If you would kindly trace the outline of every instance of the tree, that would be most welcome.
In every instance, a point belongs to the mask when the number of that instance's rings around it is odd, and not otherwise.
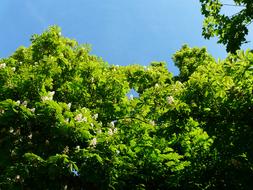
[[[218,63],[203,49],[184,47],[175,54],[174,59],[180,68],[186,67],[188,69],[180,69],[179,77],[173,77],[163,62],[152,62],[149,66],[145,67],[139,65],[121,66],[109,65],[100,58],[89,54],[89,46],[83,45],[62,36],[59,28],[54,26],[40,35],[33,35],[30,47],[20,47],[9,57],[0,60],[0,189],[79,189],[252,189],[253,165],[252,114],[253,54],[249,52],[239,52]],[[138,97],[127,96],[131,88],[140,93]]]
[[[119,66],[109,65],[100,58],[89,54],[89,47],[85,45],[78,45],[75,41],[62,37],[59,27],[52,27],[40,35],[34,35],[31,40],[31,46],[27,48],[21,47],[8,58],[1,59],[0,64],[0,189],[7,189],[68,189],[127,189],[151,189],[158,188],[163,189],[180,187],[179,182],[183,175],[184,168],[189,167],[191,160],[199,154],[205,155],[212,143],[212,139],[200,128],[198,122],[189,117],[186,105],[176,98],[175,88],[182,88],[180,84],[172,82],[172,75],[167,69],[165,63],[159,62],[153,62],[147,68],[137,65],[123,67]],[[164,114],[170,114],[179,115],[179,111],[188,116],[179,120],[172,117],[162,118]],[[127,97],[128,92],[133,88],[140,94],[137,98]],[[188,152],[194,150],[194,157]]]
[[[172,58],[175,64],[179,69],[179,75],[174,78],[176,78],[182,82],[189,80],[189,78],[196,70],[199,66],[208,64],[209,63],[215,61],[215,60],[212,56],[208,54],[206,48],[190,48],[189,46],[185,45],[183,45],[181,49],[174,54]]]
[[[233,0],[234,4],[227,4],[221,0],[200,0],[202,7],[202,13],[205,18],[203,25],[203,31],[202,33],[204,37],[208,39],[211,37],[218,36],[218,43],[221,43],[225,45],[228,52],[235,53],[240,47],[243,43],[247,43],[246,38],[247,33],[248,35],[248,25],[252,23],[253,17],[253,1],[249,0]],[[228,6],[233,6],[241,8],[236,14],[230,15],[226,15],[222,9],[222,8]]]
[[[204,167],[199,171],[199,175],[194,174],[194,177],[201,176],[199,179],[195,177],[195,184],[199,184],[200,189],[252,189],[253,185],[252,181],[253,173],[252,167],[253,161],[252,149],[253,145],[252,137],[253,135],[252,104],[253,96],[252,92],[253,76],[253,54],[248,51],[245,52],[241,51],[234,55],[229,55],[225,60],[217,62],[211,60],[205,64],[198,67],[195,72],[191,74],[188,81],[184,82],[184,89],[180,95],[180,99],[189,106],[192,118],[200,123],[203,130],[213,139],[213,143],[209,153],[213,156],[203,161]]]

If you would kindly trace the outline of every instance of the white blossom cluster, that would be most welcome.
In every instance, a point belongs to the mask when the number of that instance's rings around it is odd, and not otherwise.
[[[53,100],[53,97],[55,93],[55,91],[51,91],[53,92],[49,92],[46,96],[42,96],[41,98],[43,102],[49,100]]]
[[[35,108],[31,108],[30,111],[34,113],[35,112]]]
[[[90,142],[90,146],[92,147],[95,147],[97,144],[97,138],[93,138]]]
[[[113,121],[110,123],[110,127],[108,131],[108,134],[111,135],[115,134],[117,132],[117,128],[115,126],[115,122],[117,121]]]
[[[26,100],[22,102],[19,100],[16,101],[17,105],[21,105],[25,107],[27,107],[28,103]],[[30,111],[34,113],[35,112],[35,108],[28,108]]]
[[[87,118],[85,117],[83,117],[82,113],[78,113],[80,114],[76,115],[74,119],[76,120],[74,121],[81,122],[87,122]]]
[[[98,118],[98,114],[97,113],[93,115],[93,119],[97,120]]]
[[[109,128],[108,133],[110,135],[112,135],[116,133],[117,132],[117,128]]]
[[[6,67],[6,63],[2,63],[1,65],[0,63],[0,69],[4,69]]]
[[[9,132],[12,133],[14,132],[14,130],[11,126]]]
[[[76,147],[77,150],[80,150],[80,146],[78,144]]]
[[[24,107],[27,107],[28,102],[27,101],[23,101],[22,104]]]
[[[4,114],[5,112],[5,110],[1,109],[0,110],[0,114]]]
[[[155,121],[150,121],[150,124],[153,126],[155,126]]]
[[[114,128],[115,126],[115,121],[113,121],[110,123],[110,127]]]
[[[101,134],[102,132],[102,130],[100,128],[97,132],[97,134]]]
[[[29,139],[32,139],[32,135],[33,136],[31,132],[28,136]]]
[[[145,71],[149,71],[151,69],[147,66],[143,66],[143,67]]]
[[[168,104],[173,104],[174,103],[174,99],[173,96],[168,96],[167,99]]]

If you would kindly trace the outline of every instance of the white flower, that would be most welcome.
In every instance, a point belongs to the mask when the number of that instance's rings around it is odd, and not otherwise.
[[[0,65],[0,69],[3,69],[7,66],[5,65],[7,64],[3,63],[1,64]]]
[[[113,135],[113,130],[110,128],[109,127],[108,133],[109,135]]]
[[[16,154],[15,150],[12,150],[11,152],[11,156],[15,156]]]
[[[158,88],[159,86],[159,84],[157,82],[155,85],[155,88]]]
[[[51,97],[53,97],[53,96],[55,93],[55,91],[52,91],[47,94]]]
[[[174,103],[174,99],[173,96],[168,96],[167,99],[168,104],[170,104]]]
[[[9,131],[11,133],[15,132],[13,131],[15,130],[11,127]]]
[[[83,117],[81,121],[87,122],[87,118],[85,117]]]
[[[18,175],[15,177],[17,181],[18,180],[20,179],[20,175]]]
[[[97,134],[101,134],[102,132],[102,130],[100,128],[97,132]]]
[[[84,118],[81,112],[80,114],[76,115],[74,119],[78,122],[87,122],[87,118],[85,116]]]
[[[70,103],[67,104],[67,105],[70,110],[72,104]]]
[[[94,124],[92,123],[90,123],[91,127],[94,127]]]
[[[46,96],[42,96],[41,98],[43,102],[47,100],[48,100],[50,99]]]
[[[155,122],[154,121],[150,121],[150,124],[153,126],[155,126]]]
[[[79,122],[82,121],[82,114],[81,113],[77,115],[76,115],[74,119]]]
[[[15,102],[18,103],[16,104],[20,105],[20,100],[19,100]]]
[[[117,132],[117,128],[109,128],[108,133],[110,135],[112,135]]]
[[[98,116],[97,112],[96,115],[95,113],[93,117],[96,121],[98,117]]]
[[[27,137],[30,139],[32,139],[32,133]]]
[[[23,101],[22,104],[25,108],[27,105],[27,101]]]
[[[31,108],[30,111],[34,113],[35,112],[35,108]]]
[[[113,129],[115,126],[114,122],[115,124],[115,121],[112,121],[110,124],[110,125]]]
[[[95,147],[97,143],[97,139],[95,138],[93,138],[90,143],[90,147],[91,146]]]
[[[53,97],[55,93],[55,91],[51,91],[53,92],[48,92],[48,95],[47,96],[43,96],[41,97],[42,101],[51,100],[53,100]]]
[[[147,68],[147,66],[143,66],[144,70],[148,69]]]
[[[47,100],[52,100],[52,98],[48,96],[42,96],[41,99],[43,102]]]
[[[79,150],[80,148],[79,144],[77,147],[76,145],[76,149]]]
[[[69,147],[67,145],[63,150],[62,152],[65,154],[67,154],[69,151]]]
[[[66,122],[68,123],[69,122],[69,118],[66,118],[65,121]]]

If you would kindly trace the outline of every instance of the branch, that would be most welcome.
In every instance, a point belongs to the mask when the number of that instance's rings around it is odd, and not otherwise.
[[[247,7],[243,5],[229,4],[221,4],[224,6],[229,6],[238,7],[242,7],[246,8]]]

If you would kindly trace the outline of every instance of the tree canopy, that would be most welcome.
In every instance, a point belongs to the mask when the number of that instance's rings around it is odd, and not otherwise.
[[[243,43],[247,43],[246,37],[248,33],[248,25],[252,23],[253,19],[253,0],[232,0],[233,4],[226,3],[228,1],[216,0],[200,0],[202,7],[202,13],[205,18],[203,25],[203,31],[202,33],[204,37],[208,39],[211,37],[217,36],[219,38],[217,43],[221,43],[225,45],[228,52],[234,53],[240,48]],[[225,10],[221,9],[228,6],[240,7],[239,8],[238,12],[232,15],[227,15]]]
[[[252,189],[253,165],[253,119],[252,114],[253,92],[253,54],[247,51],[228,56],[224,61],[217,61],[202,48],[191,48],[185,45],[176,53],[173,58],[180,71],[179,76],[175,77],[168,70],[165,62],[153,62],[147,67],[138,65],[122,66],[110,65],[98,57],[90,54],[89,45],[79,45],[76,41],[63,37],[58,27],[51,27],[40,35],[33,35],[30,47],[20,47],[9,57],[0,60],[0,189],[61,189],[202,189]],[[139,96],[128,95],[132,88],[137,92]]]

